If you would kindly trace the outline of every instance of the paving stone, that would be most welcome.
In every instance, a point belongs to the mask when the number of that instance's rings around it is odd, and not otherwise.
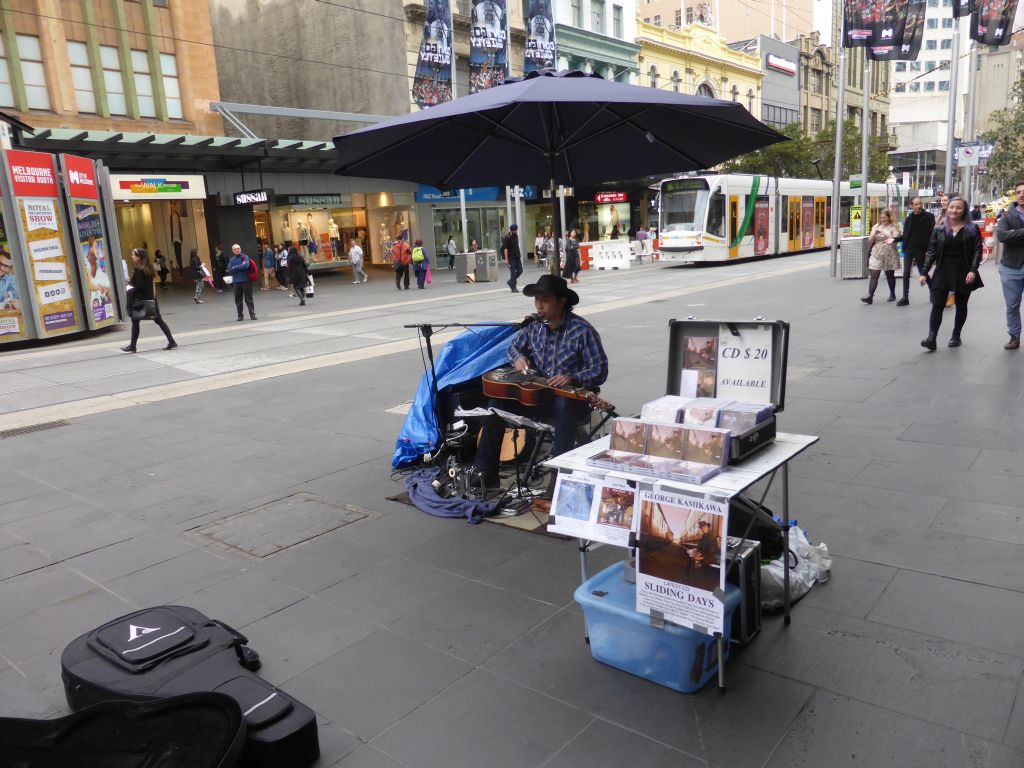
[[[1024,680],[1022,680],[1016,699],[1006,730],[1004,742],[1010,747],[1024,752]],[[1020,764],[1024,764],[1023,760]]]
[[[52,564],[57,561],[52,555],[29,543],[17,543],[5,548],[0,556],[0,580],[9,578],[30,572]]]
[[[801,606],[812,606],[864,619],[897,573],[897,569],[875,563],[843,557],[830,553],[832,560],[831,577],[828,582],[815,585],[800,601]]]
[[[62,564],[55,564],[0,581],[0,624],[15,616],[30,611],[38,610],[52,603],[92,591],[97,586],[94,582]]]
[[[45,493],[18,500],[7,500],[0,504],[0,525],[6,524],[55,510],[82,505],[82,500],[67,492],[57,489]]]
[[[554,612],[555,606],[474,582],[467,582],[435,598],[391,625],[394,630],[429,646],[474,664],[479,664],[540,623]]]
[[[579,734],[593,720],[588,714],[478,669],[415,711],[374,741],[374,746],[409,768],[475,768],[485,764],[494,768],[523,768],[542,765]]]
[[[305,598],[304,593],[281,584],[261,574],[251,571],[244,571],[236,575],[223,580],[181,598],[179,603],[196,609],[215,619],[223,621],[234,627],[241,627],[274,613]]]
[[[467,577],[478,577],[518,555],[530,547],[531,543],[527,537],[494,530],[495,526],[470,526],[449,521],[453,525],[442,534],[405,550],[404,556]]]
[[[472,667],[450,656],[440,653],[388,630],[381,630],[355,643],[284,684],[282,688],[364,741],[368,741],[470,672]]]
[[[600,720],[593,720],[576,738],[545,764],[545,768],[619,768],[625,765],[635,765],[647,768],[696,768],[706,764],[690,756],[624,729]]]
[[[224,558],[204,550],[192,550],[157,564],[108,581],[104,586],[125,599],[138,605],[146,607],[174,603],[181,598],[239,573],[242,569]]]
[[[339,537],[352,542],[391,554],[399,555],[437,536],[446,535],[457,526],[468,526],[466,522],[435,518],[407,505],[391,502],[381,504],[379,502],[374,508],[386,513],[377,518],[364,520],[342,529],[339,533]],[[397,492],[397,488],[391,483],[389,490],[382,493]]]
[[[67,560],[68,565],[101,583],[136,572],[194,550],[193,546],[179,539],[160,533],[147,533]]]
[[[339,762],[332,764],[340,768],[403,768],[399,763],[388,757],[372,746],[367,745],[360,748]]]
[[[46,719],[60,713],[60,709],[37,691],[30,681],[11,666],[0,670],[0,688],[5,693],[0,699],[0,717],[13,718]]]
[[[363,746],[361,741],[353,734],[337,725],[321,719],[318,723],[318,737],[320,749],[320,758],[312,764],[312,768],[327,768],[339,764],[342,759],[358,750]]]
[[[998,589],[968,582],[908,571],[899,571],[867,616],[869,620],[963,643],[975,648],[991,650],[1011,655],[1024,656],[1024,593]]]
[[[311,594],[316,593],[345,580],[376,564],[388,559],[388,555],[373,549],[352,543],[332,533],[279,552],[270,557],[253,562],[253,568],[279,582]]]

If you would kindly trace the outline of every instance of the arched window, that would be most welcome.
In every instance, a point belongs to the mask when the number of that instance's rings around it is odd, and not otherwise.
[[[649,84],[651,88],[658,88],[659,86],[658,79],[659,81],[659,74],[656,66],[652,64],[649,69],[648,75],[649,77]]]
[[[672,88],[674,92],[679,93],[680,91],[680,85],[681,81],[680,74],[678,70],[674,70],[672,74]]]
[[[731,90],[732,102],[738,102],[739,90],[738,86],[734,84]]]
[[[748,106],[748,111],[753,112],[754,108],[754,104],[755,94],[752,88],[748,90],[747,94]]]
[[[709,98],[715,98],[715,94],[712,88],[707,83],[703,83],[697,87],[696,95],[699,96]]]

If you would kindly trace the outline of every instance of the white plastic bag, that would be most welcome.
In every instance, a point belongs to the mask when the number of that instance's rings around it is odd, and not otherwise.
[[[802,529],[792,526],[789,531],[789,545],[791,562],[790,575],[790,599],[794,602],[802,597],[817,583],[825,583],[830,577],[831,557],[825,544],[811,545]],[[767,610],[775,610],[784,606],[784,564],[781,557],[761,567],[761,597],[762,607]]]

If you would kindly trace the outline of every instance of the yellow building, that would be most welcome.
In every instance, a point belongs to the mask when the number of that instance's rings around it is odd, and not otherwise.
[[[699,24],[689,24],[678,31],[638,21],[637,42],[640,46],[639,61],[640,83],[651,87],[739,102],[755,116],[760,116],[761,86],[763,76],[757,56],[730,49],[725,40],[713,28]]]

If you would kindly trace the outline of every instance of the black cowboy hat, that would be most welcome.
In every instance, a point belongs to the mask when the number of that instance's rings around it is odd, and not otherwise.
[[[536,283],[527,285],[522,290],[523,296],[532,297],[541,294],[549,294],[567,299],[567,307],[573,307],[579,303],[579,295],[568,287],[566,280],[560,277],[547,274],[540,277]]]

